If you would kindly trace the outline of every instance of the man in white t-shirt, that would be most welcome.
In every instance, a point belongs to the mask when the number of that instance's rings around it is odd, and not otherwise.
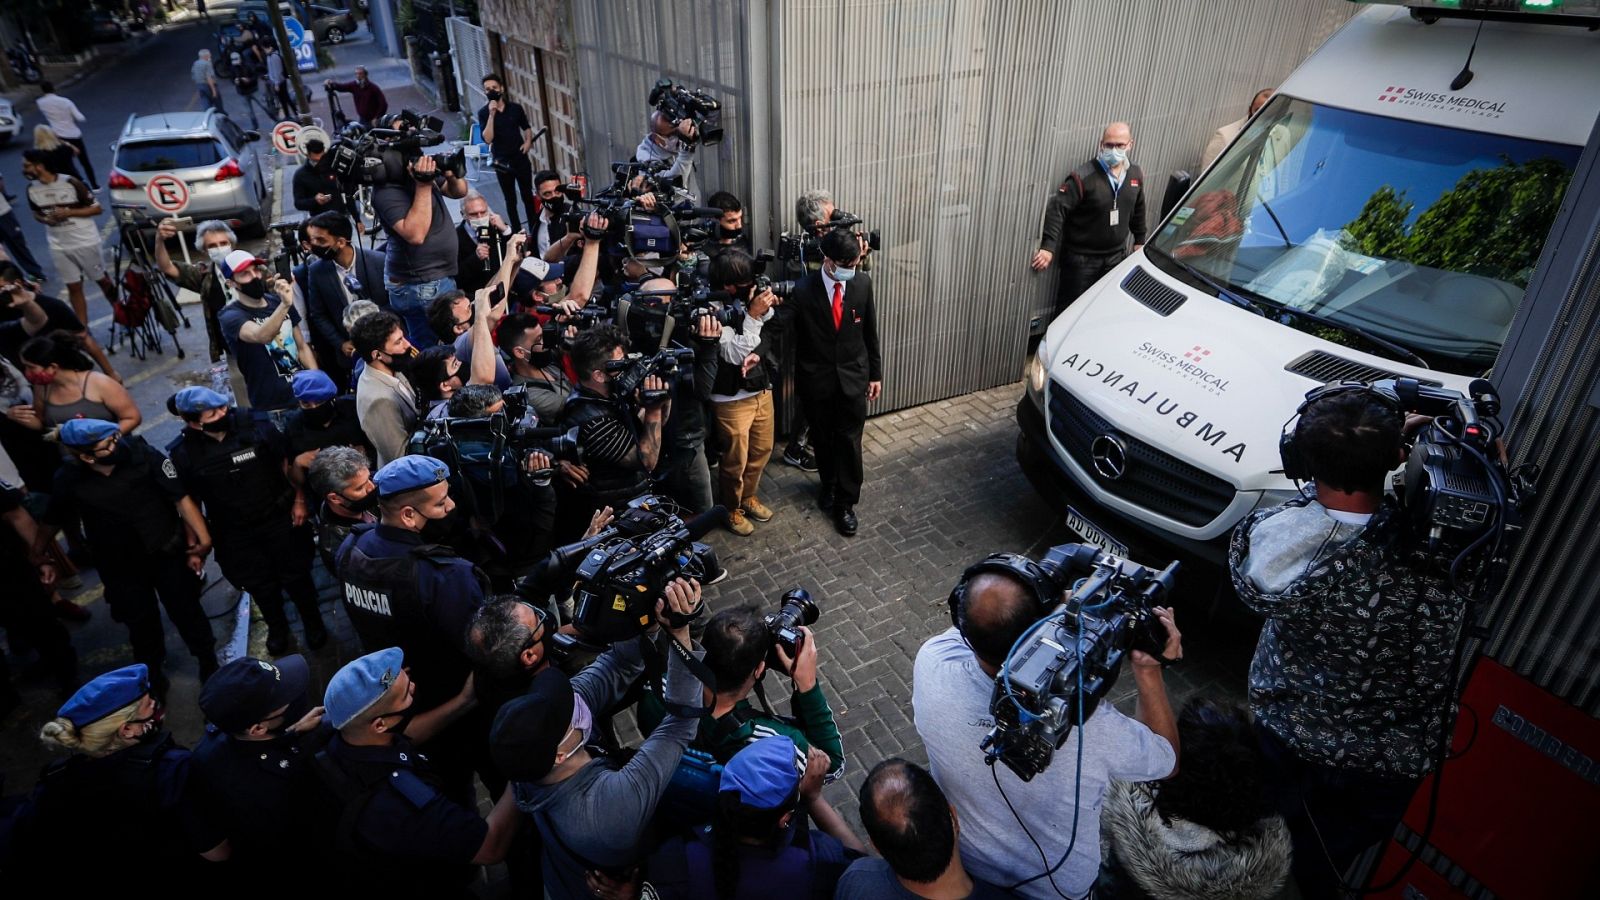
[[[1082,759],[1081,782],[1078,775],[1078,734],[1070,734],[1048,768],[1026,783],[1002,764],[987,766],[980,743],[994,724],[989,707],[997,673],[1019,637],[1061,599],[1055,586],[1022,578],[1011,566],[990,560],[969,570],[958,590],[954,613],[958,625],[931,638],[921,647],[914,665],[913,708],[915,725],[927,751],[933,776],[959,814],[961,858],[971,876],[1030,898],[1086,897],[1095,882],[1100,862],[1099,809],[1111,780],[1146,781],[1168,778],[1176,771],[1178,739],[1176,721],[1165,691],[1160,661],[1137,650],[1130,655],[1137,691],[1137,718],[1128,718],[1104,698],[1081,727]],[[1170,635],[1163,656],[1174,661],[1182,656],[1181,636],[1168,609],[1157,610]]]
[[[78,150],[78,158],[93,190],[97,192],[100,188],[79,124],[85,121],[85,117],[72,100],[55,93],[54,87],[49,81],[39,83],[43,95],[35,102],[38,110],[58,137]]]
[[[97,282],[108,303],[114,303],[117,295],[115,283],[108,276],[101,251],[100,232],[95,220],[103,211],[89,188],[76,178],[54,172],[49,166],[49,155],[43,151],[31,149],[24,151],[22,169],[29,182],[27,198],[35,219],[47,226],[48,243],[58,276],[66,286],[69,300],[77,316],[85,323],[89,322],[84,287],[85,279]]]

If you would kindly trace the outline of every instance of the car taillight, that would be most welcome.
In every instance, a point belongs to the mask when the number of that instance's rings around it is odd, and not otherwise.
[[[235,160],[230,158],[219,167],[214,180],[220,181],[232,178],[238,178],[243,177],[244,173]]]
[[[127,176],[119,172],[113,171],[108,181],[109,188],[114,189],[136,189],[137,185]]]

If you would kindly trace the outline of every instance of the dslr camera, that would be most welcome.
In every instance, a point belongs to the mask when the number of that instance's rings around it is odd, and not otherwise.
[[[692,121],[698,136],[695,140],[708,146],[720,143],[723,138],[720,103],[705,90],[691,90],[675,84],[669,78],[656,81],[647,102],[675,126],[684,119]],[[691,145],[695,142],[684,138]]]
[[[405,185],[432,180],[432,176],[413,175],[408,166],[425,154],[423,149],[444,143],[442,120],[432,116],[422,116],[410,111],[403,111],[390,118],[390,127],[370,129],[356,134],[347,133],[336,139],[326,152],[320,163],[323,171],[333,174],[347,190],[363,185]],[[466,173],[465,149],[459,146],[454,152],[435,155],[439,172],[462,176]]]
[[[819,618],[819,607],[805,589],[796,586],[782,596],[778,611],[765,615],[764,620],[772,645],[768,655],[768,666],[783,671],[783,665],[777,654],[777,648],[781,647],[791,660],[796,658],[805,636],[800,627],[813,625]]]

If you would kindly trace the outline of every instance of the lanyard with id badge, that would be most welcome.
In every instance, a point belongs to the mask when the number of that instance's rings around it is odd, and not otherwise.
[[[1118,203],[1122,183],[1116,180],[1111,174],[1109,170],[1105,170],[1113,193],[1113,203],[1109,212],[1109,226],[1113,228],[1119,226],[1120,214]]]

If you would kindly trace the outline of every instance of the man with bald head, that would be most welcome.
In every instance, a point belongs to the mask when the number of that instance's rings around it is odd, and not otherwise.
[[[1136,688],[1136,715],[1130,719],[1107,700],[1101,702],[1045,769],[1026,784],[1003,765],[986,766],[980,744],[994,723],[989,709],[997,675],[1018,638],[1062,599],[1053,587],[1024,579],[1009,563],[992,559],[967,571],[952,598],[953,627],[929,639],[920,649],[914,665],[913,706],[915,726],[927,750],[930,772],[958,815],[959,859],[970,876],[1027,898],[1084,897],[1094,885],[1100,858],[1098,811],[1111,780],[1146,781],[1169,778],[1176,771],[1178,740],[1176,721],[1165,691],[1160,661],[1137,650],[1129,655]],[[1170,635],[1162,655],[1174,661],[1182,656],[1181,638],[1170,609],[1156,608]],[[1081,734],[1082,750],[1080,779],[1077,746]]]
[[[1047,203],[1039,246],[1030,263],[1032,270],[1042,272],[1055,260],[1059,260],[1060,274],[1055,312],[1062,310],[1127,256],[1130,235],[1135,251],[1144,244],[1147,233],[1143,170],[1128,160],[1135,145],[1129,124],[1115,121],[1104,128],[1096,155],[1070,172]]]

